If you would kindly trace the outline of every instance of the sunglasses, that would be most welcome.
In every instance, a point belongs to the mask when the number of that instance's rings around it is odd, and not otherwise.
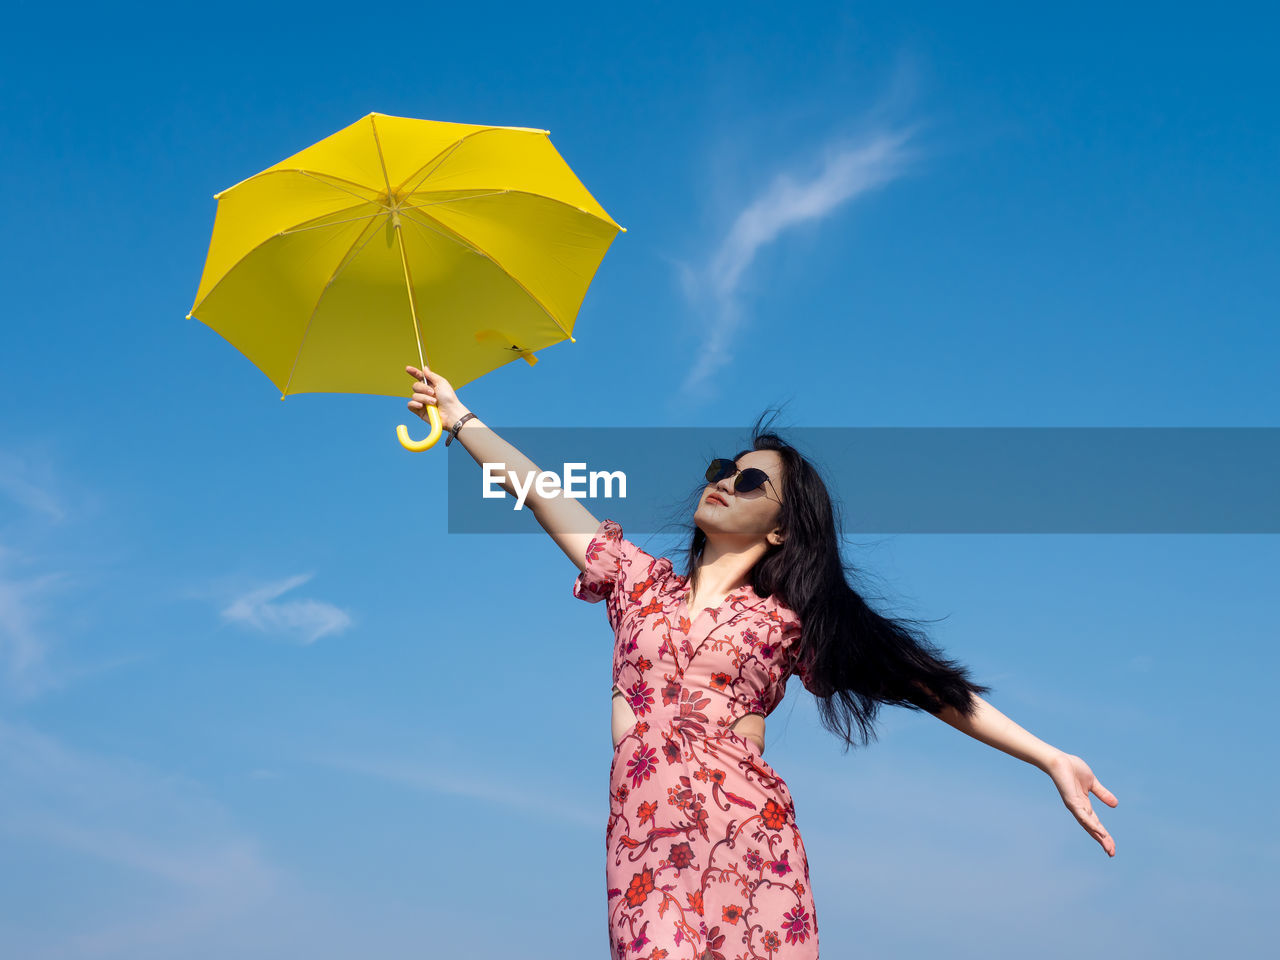
[[[766,472],[757,468],[751,467],[739,469],[734,460],[718,458],[712,460],[706,471],[705,476],[708,482],[714,483],[729,477],[735,477],[733,489],[737,493],[749,492],[758,488],[767,482],[777,492],[776,488]]]

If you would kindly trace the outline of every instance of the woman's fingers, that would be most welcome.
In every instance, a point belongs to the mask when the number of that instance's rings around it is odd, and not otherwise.
[[[1114,807],[1119,803],[1114,795],[1101,784],[1083,759],[1072,755],[1065,755],[1062,760],[1052,766],[1050,774],[1065,805],[1081,825],[1102,847],[1108,856],[1115,856],[1116,843],[1098,817],[1090,800],[1090,792],[1109,805]]]
[[[438,403],[438,398],[431,392],[424,390],[415,389],[413,396],[410,402],[411,406],[415,405],[420,407],[425,403]]]
[[[412,391],[414,397],[408,402],[407,407],[416,413],[424,410],[427,404],[436,404],[435,387],[426,377],[425,372],[411,365],[406,365],[405,370],[414,380]]]
[[[1081,825],[1097,840],[1109,856],[1114,856],[1115,846],[1114,841],[1086,800],[1080,804],[1080,809],[1072,811],[1076,816]]]
[[[1093,832],[1097,840],[1109,856],[1114,856],[1115,846],[1114,841],[1109,834],[1095,816],[1093,819],[1096,826]]]
[[[407,407],[419,416],[425,416],[427,405],[444,405],[443,409],[448,410],[458,402],[456,394],[448,380],[439,374],[433,373],[428,368],[420,369],[408,363],[404,369],[414,380],[412,387],[412,397]]]
[[[1092,822],[1096,828],[1095,837],[1109,856],[1114,856],[1116,846],[1114,841],[1102,825],[1100,820],[1095,813],[1091,813]],[[1097,797],[1113,808],[1118,805],[1118,799],[1095,778],[1091,790]]]
[[[1085,793],[1086,818],[1081,822],[1087,827],[1109,856],[1114,856],[1116,847],[1115,842],[1102,824],[1088,799],[1089,793],[1093,794],[1109,806],[1114,807],[1118,805],[1118,800],[1094,775]]]
[[[410,365],[406,365],[406,372],[410,374],[416,381],[420,382],[430,374],[429,368],[422,370]]]
[[[414,388],[419,389],[423,387],[427,387],[434,391],[438,386],[449,387],[448,382],[440,375],[432,372],[428,369],[422,371],[408,364],[405,369],[414,379]]]
[[[405,370],[414,380],[412,390],[413,397],[406,405],[414,414],[424,418],[428,405],[438,405],[434,383],[434,375],[427,370],[421,370],[412,365],[406,365]]]

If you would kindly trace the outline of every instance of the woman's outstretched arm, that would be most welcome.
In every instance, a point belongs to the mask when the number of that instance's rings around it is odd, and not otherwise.
[[[578,500],[559,496],[545,497],[537,493],[536,484],[529,484],[525,502],[531,509],[539,523],[580,570],[586,569],[585,551],[600,523]],[[539,472],[538,466],[474,415],[458,432],[457,439],[478,464],[490,463],[501,464],[502,488],[513,497],[519,495],[508,472],[521,477],[522,487]],[[437,405],[443,428],[447,431],[465,414],[470,413],[446,379],[435,372],[406,365],[406,372],[414,378],[413,399],[407,404],[411,411],[426,421],[428,403]]]
[[[935,716],[975,739],[1044,770],[1061,750],[1041,740],[1013,721],[980,696],[974,695],[975,709],[968,717],[949,705]]]
[[[1044,742],[1016,723],[982,698],[974,694],[975,708],[970,716],[966,716],[948,705],[936,716],[967,735],[1037,767],[1049,775],[1058,789],[1064,803],[1080,823],[1100,844],[1109,856],[1115,856],[1115,843],[1093,810],[1089,800],[1090,791],[1110,807],[1118,806],[1118,799],[1100,783],[1084,760]]]

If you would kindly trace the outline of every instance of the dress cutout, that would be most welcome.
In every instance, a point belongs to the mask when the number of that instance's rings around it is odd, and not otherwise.
[[[573,595],[588,602],[603,601],[614,634],[613,679],[638,718],[614,748],[609,775],[610,809],[606,830],[609,954],[616,960],[817,960],[818,934],[807,860],[788,787],[753,742],[729,728],[749,712],[768,716],[783,698],[787,677],[796,672],[808,690],[810,682],[793,654],[801,633],[798,616],[775,598],[760,598],[750,586],[727,596],[721,607],[687,612],[688,584],[666,557],[654,558],[625,538],[617,521],[603,519],[585,553],[586,567],[573,584]]]

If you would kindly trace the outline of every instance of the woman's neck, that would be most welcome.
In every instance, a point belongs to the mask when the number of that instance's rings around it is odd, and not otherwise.
[[[762,545],[756,545],[744,550],[730,550],[719,547],[708,540],[691,583],[699,598],[719,598],[742,590],[750,581],[750,572],[766,551]]]

